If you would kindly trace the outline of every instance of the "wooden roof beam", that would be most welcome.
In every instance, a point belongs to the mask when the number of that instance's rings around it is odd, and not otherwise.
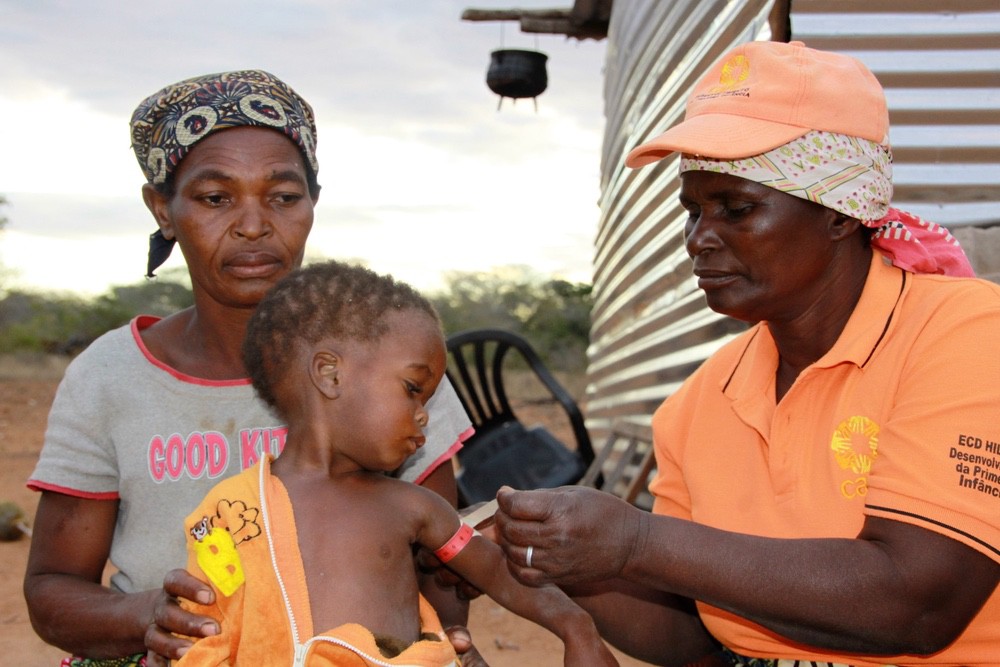
[[[461,19],[468,21],[518,21],[522,32],[540,34],[559,34],[578,39],[603,39],[607,36],[608,20],[610,13],[610,0],[602,0],[598,2],[577,0],[577,6],[565,9],[482,9],[468,8],[462,12]]]

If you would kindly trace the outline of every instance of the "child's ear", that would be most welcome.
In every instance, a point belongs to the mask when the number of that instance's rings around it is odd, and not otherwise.
[[[327,398],[332,400],[338,398],[341,392],[340,381],[341,359],[337,353],[329,350],[324,350],[314,354],[310,368],[310,378],[315,387]]]

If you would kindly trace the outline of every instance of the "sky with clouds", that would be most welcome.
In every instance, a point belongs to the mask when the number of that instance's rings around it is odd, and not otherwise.
[[[521,33],[516,24],[461,21],[463,8],[545,8],[571,6],[573,0],[403,0],[304,0],[215,4],[202,1],[91,0],[0,0],[0,195],[6,196],[8,224],[0,237],[0,260],[6,285],[99,294],[110,285],[132,284],[142,279],[148,235],[156,228],[139,195],[143,178],[129,146],[128,118],[139,101],[164,85],[199,74],[242,68],[263,68],[281,77],[309,101],[317,114],[321,196],[308,252],[313,256],[360,260],[426,290],[438,287],[447,271],[479,271],[521,264],[542,275],[589,282],[598,215],[600,145],[604,126],[602,90],[605,42]],[[499,47],[537,49],[548,54],[549,89],[536,100],[499,101],[484,83],[491,51]],[[178,251],[165,267],[183,266]]]

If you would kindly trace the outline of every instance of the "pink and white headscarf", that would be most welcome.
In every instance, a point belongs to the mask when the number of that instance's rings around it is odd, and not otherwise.
[[[957,240],[944,227],[891,207],[892,187],[892,155],[889,147],[864,139],[825,131],[811,131],[803,136],[760,155],[732,160],[699,157],[687,154],[682,155],[680,171],[709,171],[737,176],[819,204],[859,220],[866,226],[877,230],[871,238],[872,245],[884,253],[895,266],[912,272],[974,277],[974,272]]]

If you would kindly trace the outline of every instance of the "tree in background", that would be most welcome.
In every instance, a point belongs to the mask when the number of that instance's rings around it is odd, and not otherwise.
[[[108,293],[95,298],[17,290],[9,291],[0,302],[0,350],[13,351],[49,352],[60,354],[76,354],[103,333],[126,323],[139,314],[164,316],[191,305],[193,301],[191,290],[184,282],[187,276],[185,269],[173,269],[161,273],[157,280],[138,283],[133,285],[113,287]]]
[[[106,294],[93,298],[71,295],[45,293],[22,289],[7,289],[7,268],[0,265],[0,349],[6,352],[20,351],[74,354],[80,351],[100,335],[127,322],[137,314],[147,314],[163,316],[193,304],[193,298],[188,282],[187,272],[183,269],[162,270],[160,278],[131,285],[113,287]],[[0,233],[9,221],[2,209],[9,205],[7,198],[0,194]]]
[[[544,352],[543,357],[551,368],[569,371],[583,371],[586,367],[586,353],[589,342],[590,318],[592,307],[592,288],[591,284],[573,283],[562,280],[549,280],[541,285],[531,314],[524,323],[523,335]]]
[[[8,219],[2,210],[8,205],[8,201],[4,195],[0,195],[0,233],[2,233],[8,223]],[[2,294],[7,277],[7,268],[0,265],[0,294]]]
[[[472,328],[501,328],[520,334],[528,340],[551,369],[575,374],[585,369],[591,310],[591,286],[538,276],[526,267],[507,267],[488,272],[452,272],[446,276],[444,289],[429,296],[440,314],[445,332],[449,334]],[[139,314],[164,316],[191,305],[193,298],[185,268],[162,270],[157,280],[116,287],[95,298],[17,290],[8,291],[0,300],[0,349],[7,351],[51,352],[61,354],[76,354],[103,333],[126,323]]]
[[[487,272],[452,272],[445,275],[445,288],[431,298],[441,317],[446,335],[473,328],[501,328],[520,334],[530,342],[549,367],[569,372],[582,371],[586,365],[586,350],[589,340],[590,315],[592,304],[591,285],[541,277],[526,267],[514,266]]]

